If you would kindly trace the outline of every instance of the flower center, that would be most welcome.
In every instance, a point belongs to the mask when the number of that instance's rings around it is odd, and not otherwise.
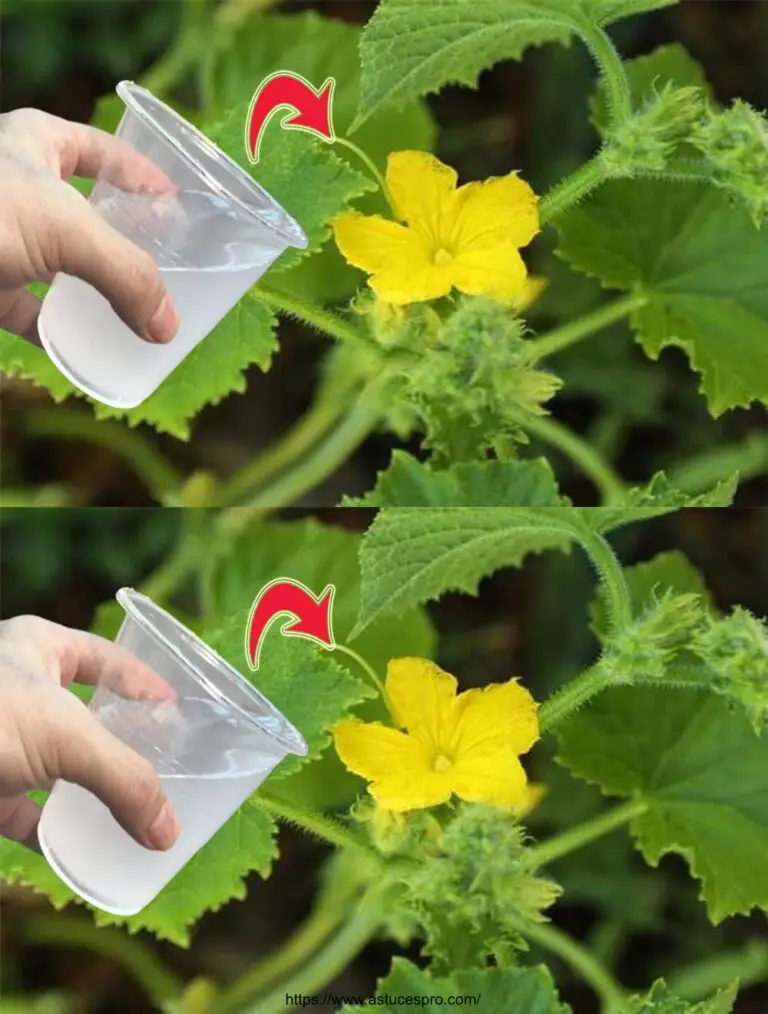
[[[440,754],[435,759],[433,765],[433,770],[442,773],[448,771],[452,766],[452,761],[446,756],[444,754]]]
[[[441,266],[449,263],[452,261],[453,257],[452,253],[443,247],[439,247],[435,253],[433,259],[434,264]]]

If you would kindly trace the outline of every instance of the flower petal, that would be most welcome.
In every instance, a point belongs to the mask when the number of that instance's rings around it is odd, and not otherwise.
[[[437,246],[441,238],[447,239],[455,224],[457,172],[431,154],[419,151],[398,151],[390,154],[387,161],[386,184],[393,210],[397,218],[415,228]]]
[[[396,772],[369,785],[369,791],[379,804],[394,812],[399,812],[436,806],[448,801],[451,797],[453,780],[449,773],[426,771],[417,776],[407,775]]]
[[[484,247],[477,245],[461,250],[454,258],[451,264],[453,284],[463,292],[472,295],[483,295],[502,301],[510,301],[516,303],[525,294],[527,279],[526,267],[516,248],[512,242],[506,241]]]
[[[524,806],[527,800],[527,783],[525,771],[511,748],[502,751],[482,756],[469,756],[460,760],[450,771],[453,790],[460,798],[470,802],[486,802],[501,808],[517,809]]]
[[[529,782],[526,787],[525,795],[522,803],[514,807],[516,815],[520,818],[525,817],[537,807],[547,793],[547,786],[541,783],[531,783]]]
[[[425,261],[407,260],[403,258],[398,265],[372,275],[369,279],[369,284],[379,298],[398,306],[435,299],[448,294],[451,290],[453,273],[449,266],[437,265]]]
[[[514,173],[501,177],[493,177],[483,181],[466,184],[457,190],[457,214],[451,244],[453,251],[458,253],[477,243],[485,246],[506,239],[519,248],[527,245],[539,231],[539,221],[536,196],[530,186]]]
[[[453,755],[456,765],[467,759],[486,756],[509,748],[515,754],[526,753],[540,737],[536,703],[530,693],[515,680],[502,684],[492,684],[480,689],[473,689],[460,694],[457,700],[459,715],[452,744]]]
[[[454,726],[457,683],[456,678],[444,671],[433,662],[425,659],[410,657],[391,660],[388,665],[385,686],[388,702],[398,723],[423,742],[431,746],[434,760],[447,731],[450,736]]]
[[[548,281],[545,277],[532,275],[528,275],[522,293],[515,301],[517,309],[522,311],[526,309],[537,300],[547,286]]]
[[[371,781],[394,774],[400,777],[414,777],[430,769],[430,764],[424,747],[401,731],[387,727],[378,722],[366,723],[356,719],[348,719],[337,724],[333,731],[334,746],[346,769]]]
[[[332,222],[335,240],[342,255],[348,263],[370,274],[408,261],[429,262],[427,250],[420,236],[402,225],[388,220],[379,215],[366,216],[358,212],[349,212],[336,216]]]

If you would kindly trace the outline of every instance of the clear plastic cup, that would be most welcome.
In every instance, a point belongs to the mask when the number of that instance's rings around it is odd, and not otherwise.
[[[120,589],[116,598],[127,614],[116,640],[159,674],[177,696],[176,700],[129,699],[106,680],[96,688],[89,707],[103,726],[153,764],[180,823],[181,834],[168,851],[153,851],[136,843],[95,796],[81,787],[59,779],[43,807],[38,834],[43,854],[57,875],[85,900],[100,909],[116,915],[132,915],[142,910],[234,813],[287,754],[306,755],[308,746],[301,735],[269,701],[200,639],[148,598],[130,589]]]
[[[78,388],[98,401],[119,409],[139,406],[207,335],[287,247],[305,248],[308,240],[299,225],[245,171],[177,113],[140,86],[124,80],[115,89],[127,107],[115,135],[153,163],[178,189],[176,193],[156,194],[137,191],[118,159],[103,168],[90,196],[91,204],[112,226],[153,257],[180,313],[180,327],[172,342],[163,345],[144,342],[122,322],[105,298],[86,282],[62,273],[57,274],[44,300],[38,326],[41,342],[56,367]]]

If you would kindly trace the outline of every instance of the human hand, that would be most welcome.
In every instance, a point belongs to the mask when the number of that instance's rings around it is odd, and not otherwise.
[[[39,345],[37,322],[42,302],[23,287],[34,281],[50,282],[59,270],[92,284],[109,301],[120,318],[142,338],[151,342],[167,342],[178,331],[179,317],[153,258],[107,224],[82,195],[67,182],[73,174],[89,178],[104,177],[125,190],[153,193],[175,193],[175,185],[152,162],[115,137],[96,128],[70,122],[35,109],[21,109],[0,115],[0,184],[3,196],[0,205],[0,326]]]
[[[162,850],[171,847],[180,829],[152,765],[105,729],[81,701],[65,689],[73,681],[93,685],[106,678],[113,689],[128,697],[170,701],[176,696],[158,675],[122,647],[94,635],[73,630],[34,616],[22,616],[0,622],[0,834],[38,850],[37,829],[42,809],[23,794],[35,788],[49,788],[58,777],[92,791],[111,811],[123,828],[143,847]]]

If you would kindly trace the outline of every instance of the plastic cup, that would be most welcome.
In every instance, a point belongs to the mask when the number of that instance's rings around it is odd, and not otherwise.
[[[270,702],[200,639],[148,598],[130,589],[120,589],[116,598],[127,613],[116,640],[159,674],[177,696],[175,700],[131,699],[114,679],[98,684],[89,707],[101,724],[153,764],[181,825],[181,834],[169,851],[153,851],[136,843],[95,796],[80,786],[58,779],[43,809],[38,832],[42,852],[55,873],[84,900],[109,913],[127,916],[141,911],[203,846],[288,754],[307,755],[307,746],[302,736]]]
[[[121,321],[108,302],[88,283],[63,273],[57,274],[44,300],[38,326],[41,342],[56,367],[78,388],[99,402],[121,409],[139,406],[207,335],[287,247],[305,248],[308,240],[299,225],[244,170],[167,105],[133,82],[123,81],[115,89],[127,107],[115,135],[155,165],[178,190],[159,194],[139,190],[121,160],[111,160],[102,170],[90,197],[91,204],[112,226],[153,257],[180,313],[180,327],[173,340],[165,345],[144,342]]]

